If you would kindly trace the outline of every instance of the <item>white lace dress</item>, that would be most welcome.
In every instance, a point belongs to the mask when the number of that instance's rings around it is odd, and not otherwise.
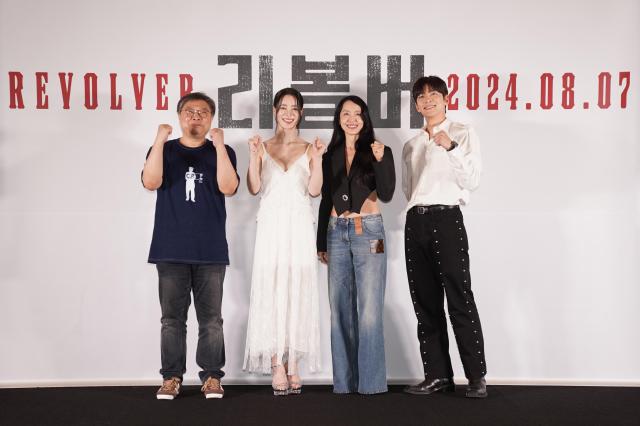
[[[293,163],[286,172],[264,149],[262,160],[261,183],[261,199],[258,213],[251,286],[250,307],[243,369],[266,374],[271,372],[272,356],[276,354],[277,364],[289,362],[289,374],[297,373],[300,361],[304,360],[309,371],[314,372],[320,370],[318,285],[314,222],[310,196],[307,189],[310,177],[309,161],[306,152]]]

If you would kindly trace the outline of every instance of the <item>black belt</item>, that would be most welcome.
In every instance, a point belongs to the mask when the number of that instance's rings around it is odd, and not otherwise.
[[[433,212],[459,208],[459,205],[441,205],[430,205],[422,206],[420,205],[412,207],[413,208],[409,210],[412,212],[422,215],[422,214],[433,213]]]

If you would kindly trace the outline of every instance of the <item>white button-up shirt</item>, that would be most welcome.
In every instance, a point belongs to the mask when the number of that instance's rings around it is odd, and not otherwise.
[[[434,127],[432,131],[433,136],[440,131],[444,131],[452,141],[458,142],[458,146],[450,151],[436,144],[433,138],[423,129],[414,137],[404,144],[402,155],[402,185],[404,193],[408,201],[407,211],[417,205],[432,205],[437,204],[450,205],[469,204],[470,192],[478,188],[481,169],[481,162],[479,142],[478,136],[470,126],[445,119],[442,123]]]

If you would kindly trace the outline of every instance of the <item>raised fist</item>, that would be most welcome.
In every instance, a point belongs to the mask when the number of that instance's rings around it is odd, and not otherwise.
[[[434,142],[445,149],[448,150],[451,148],[452,142],[448,135],[445,131],[438,131],[434,136]]]
[[[384,153],[385,145],[377,141],[374,141],[374,142],[371,146],[372,151],[376,161],[381,161],[383,157]]]
[[[224,146],[224,133],[222,129],[216,128],[212,128],[209,133],[210,139],[212,140],[213,144],[215,147]]]
[[[172,131],[172,127],[168,124],[160,124],[158,127],[157,138],[165,142],[166,142],[169,136],[171,135]]]
[[[316,137],[314,142],[313,142],[310,150],[311,152],[311,156],[313,159],[317,159],[321,158],[324,152],[326,147],[319,137]]]
[[[262,139],[259,135],[255,135],[248,140],[248,144],[250,152],[250,155],[254,155],[261,154],[263,149]]]

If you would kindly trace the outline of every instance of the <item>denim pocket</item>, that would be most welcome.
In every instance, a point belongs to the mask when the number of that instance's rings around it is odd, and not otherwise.
[[[384,233],[384,228],[383,223],[381,218],[377,218],[379,219],[371,220],[364,220],[362,221],[363,227],[367,232],[376,235],[383,235]]]

